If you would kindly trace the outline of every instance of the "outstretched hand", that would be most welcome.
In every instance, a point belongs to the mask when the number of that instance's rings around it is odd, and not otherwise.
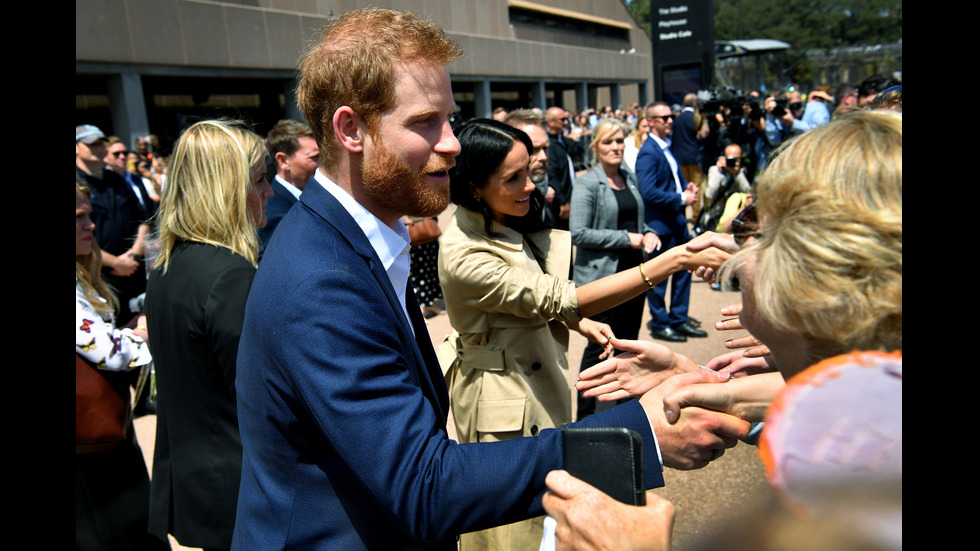
[[[597,397],[599,401],[610,401],[642,395],[673,375],[698,369],[697,364],[684,356],[676,354],[666,347],[649,341],[613,339],[609,340],[615,349],[625,352],[597,364],[581,372],[576,387],[585,398]]]
[[[709,231],[701,234],[690,241],[685,245],[688,251],[692,253],[698,253],[715,249],[728,253],[723,260],[726,260],[741,248],[734,242],[734,237],[730,234],[718,233]],[[705,262],[691,269],[695,275],[710,283],[715,283],[717,278],[717,273],[722,263],[711,263]]]
[[[541,500],[546,511],[556,522],[556,550],[607,550],[612,551],[627,550],[669,551],[671,543],[671,535],[675,514],[674,507],[670,502],[651,491],[646,492],[646,505],[642,507],[631,506],[615,500],[594,487],[562,470],[549,472],[545,480],[549,489]]]
[[[675,249],[681,250],[683,247],[682,265],[684,269],[694,272],[704,269],[710,270],[715,273],[732,255],[721,248],[715,247],[708,247],[698,250],[691,250],[689,244],[676,246]]]
[[[726,374],[734,378],[762,373],[773,372],[777,370],[771,357],[767,355],[759,357],[750,357],[746,356],[746,351],[735,351],[717,356],[705,364],[706,368]]]
[[[759,358],[770,356],[770,351],[767,346],[752,335],[748,335],[740,338],[729,339],[725,344],[726,348],[733,349],[749,348],[742,355],[747,358]],[[734,316],[733,318],[723,319],[715,323],[715,328],[720,331],[731,330],[745,330],[739,317],[742,309],[742,304],[736,304],[727,306],[722,308],[721,312],[723,316]]]
[[[759,422],[764,420],[768,407],[785,386],[785,382],[779,373],[766,373],[732,380],[724,384],[702,383],[686,385],[663,397],[664,414],[669,423],[674,424],[682,415],[682,408],[692,407],[701,408],[724,412],[749,422]]]
[[[706,231],[693,239],[686,243],[688,250],[694,252],[704,250],[713,247],[720,249],[728,253],[733,254],[741,248],[735,243],[734,236],[731,234]]]

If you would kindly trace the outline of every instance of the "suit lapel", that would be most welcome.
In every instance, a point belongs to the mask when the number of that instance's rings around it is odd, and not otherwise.
[[[273,178],[271,186],[275,195],[283,196],[288,202],[291,206],[297,202],[297,198],[284,186],[280,183],[277,179]]]

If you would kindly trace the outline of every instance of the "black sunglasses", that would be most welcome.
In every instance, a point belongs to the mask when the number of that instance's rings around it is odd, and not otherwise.
[[[651,116],[647,118],[652,119],[661,119],[665,122],[670,119],[672,119],[675,117],[672,115],[666,115],[662,116]]]

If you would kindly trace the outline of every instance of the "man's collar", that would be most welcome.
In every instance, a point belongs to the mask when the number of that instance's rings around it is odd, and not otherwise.
[[[344,208],[348,211],[371,242],[373,247],[387,269],[398,255],[411,241],[408,231],[404,224],[399,220],[393,229],[387,225],[357,202],[348,192],[332,181],[317,168],[314,177],[315,181],[339,201]]]
[[[661,149],[665,149],[665,148],[669,147],[669,142],[664,139],[662,139],[658,136],[652,132],[650,132],[649,137],[653,139],[660,145]]]
[[[284,179],[278,174],[275,174],[274,180],[284,187],[287,190],[295,197],[298,199],[302,191],[298,188],[289,182]]]

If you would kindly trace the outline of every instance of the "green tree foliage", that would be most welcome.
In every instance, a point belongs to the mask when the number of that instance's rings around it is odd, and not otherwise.
[[[650,0],[630,0],[628,5],[634,19],[640,27],[645,29],[648,34],[652,33],[650,13]]]
[[[779,40],[792,44],[792,49],[797,51],[818,48],[828,48],[893,42],[902,38],[902,0],[714,0],[715,16],[715,40],[724,40],[766,38]]]

